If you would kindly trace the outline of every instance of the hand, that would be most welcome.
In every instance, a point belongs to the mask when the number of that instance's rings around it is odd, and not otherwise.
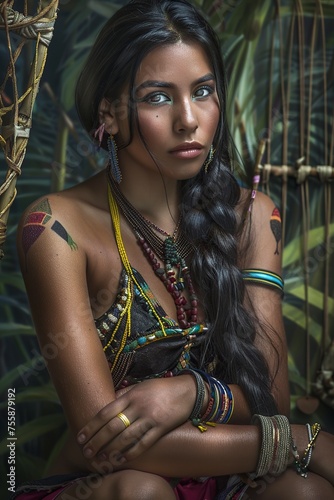
[[[321,431],[316,441],[313,451],[311,461],[309,466],[310,470],[320,475],[329,481],[334,488],[334,469],[333,465],[334,451],[334,435]]]
[[[334,448],[334,435],[333,435],[321,430],[315,442],[309,467],[309,470],[321,476],[331,483],[334,487],[334,470],[333,466]],[[303,456],[304,451],[308,443],[308,439],[306,429],[304,425],[292,425],[292,434],[298,449],[299,455]]]
[[[97,456],[100,460],[113,462],[120,464],[126,460],[134,459],[150,447],[162,436],[185,422],[189,417],[194,405],[196,396],[196,384],[192,375],[181,375],[183,376],[147,380],[117,392],[117,399],[104,407],[78,434],[78,443],[83,446],[83,453],[86,458],[91,459]],[[120,412],[126,416],[125,423],[117,416]],[[131,423],[127,426],[126,418]]]

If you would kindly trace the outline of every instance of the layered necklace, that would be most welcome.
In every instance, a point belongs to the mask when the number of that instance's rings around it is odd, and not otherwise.
[[[172,235],[163,230],[141,214],[124,196],[119,187],[108,171],[108,178],[111,191],[114,198],[120,210],[132,229],[143,252],[150,263],[154,271],[164,284],[167,290],[173,298],[176,307],[178,322],[181,328],[187,328],[197,323],[198,303],[188,267],[186,263],[186,259],[193,250],[182,230],[182,221],[180,216]],[[183,293],[183,289],[187,289],[189,296],[189,304]],[[158,259],[163,262],[163,268],[158,260]]]

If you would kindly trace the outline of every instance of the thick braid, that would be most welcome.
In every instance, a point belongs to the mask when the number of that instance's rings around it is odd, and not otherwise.
[[[253,342],[256,333],[254,320],[243,305],[245,289],[243,280],[237,265],[237,255],[238,223],[235,210],[240,194],[240,189],[229,169],[216,162],[210,168],[210,173],[206,175],[201,172],[197,177],[185,182],[183,186],[182,210],[184,211],[184,230],[196,248],[191,264],[191,273],[210,325],[210,341],[211,347],[204,358],[203,364],[213,352],[219,358],[215,375],[226,383],[231,382],[239,384],[243,389],[247,397],[253,413],[270,414],[277,412],[276,406],[270,391],[270,383],[268,369],[265,361]]]

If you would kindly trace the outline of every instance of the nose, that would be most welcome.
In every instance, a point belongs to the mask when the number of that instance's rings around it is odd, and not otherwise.
[[[198,127],[198,122],[197,115],[195,107],[195,103],[190,99],[183,99],[175,109],[174,129],[177,133],[188,132],[194,132]]]

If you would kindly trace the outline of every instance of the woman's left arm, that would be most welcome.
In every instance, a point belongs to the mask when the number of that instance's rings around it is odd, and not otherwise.
[[[251,313],[254,312],[259,322],[255,342],[267,362],[272,382],[272,392],[278,407],[279,413],[289,416],[290,400],[288,374],[288,353],[282,311],[282,294],[279,289],[269,285],[246,281],[246,297],[245,304]],[[281,219],[279,211],[271,199],[265,194],[258,192],[252,206],[252,212],[246,223],[241,240],[241,246],[240,269],[259,269],[282,276],[282,255],[281,240],[282,232]]]

